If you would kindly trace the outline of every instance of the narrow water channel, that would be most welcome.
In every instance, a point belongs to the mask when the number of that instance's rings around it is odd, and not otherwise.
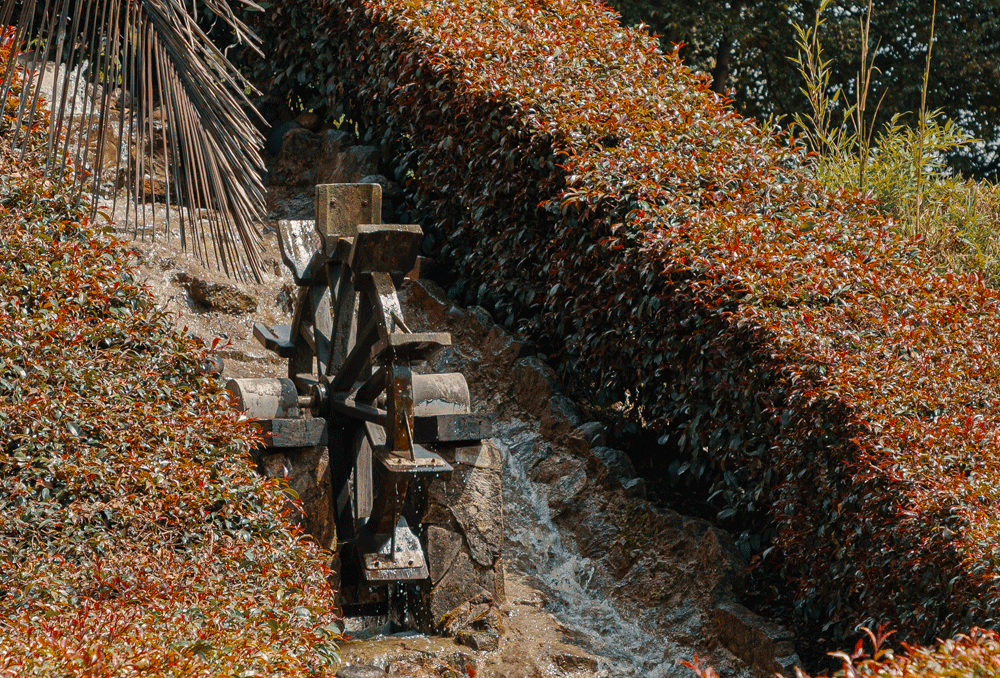
[[[564,542],[550,514],[545,487],[533,482],[526,476],[525,465],[532,456],[546,453],[537,449],[539,439],[526,424],[514,420],[503,425],[493,439],[504,456],[505,547],[508,566],[529,576],[536,587],[547,596],[546,609],[554,614],[573,634],[571,641],[604,658],[601,667],[611,675],[656,678],[691,678],[691,671],[677,664],[675,658],[690,657],[690,650],[650,630],[658,627],[650,612],[642,610],[623,611],[594,583],[596,563],[582,556]]]

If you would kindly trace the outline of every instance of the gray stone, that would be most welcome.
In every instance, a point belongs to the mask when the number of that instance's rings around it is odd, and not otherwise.
[[[716,606],[712,611],[712,620],[721,643],[734,654],[750,666],[752,671],[759,675],[770,675],[786,669],[776,661],[776,657],[788,658],[789,655],[794,655],[794,635],[785,627],[760,617],[742,605],[733,601],[726,601]]]
[[[570,398],[562,395],[553,395],[548,401],[543,408],[541,416],[540,428],[542,435],[556,440],[565,439],[580,424],[581,418],[580,410]]]
[[[540,418],[543,414],[550,400],[556,395],[560,393],[561,386],[555,372],[537,356],[531,356],[516,360],[513,371],[513,395],[516,403],[530,414]]]
[[[590,450],[597,447],[601,447],[606,445],[606,434],[604,425],[599,422],[593,421],[582,424],[571,433],[571,441],[578,441],[583,444],[581,451]]]

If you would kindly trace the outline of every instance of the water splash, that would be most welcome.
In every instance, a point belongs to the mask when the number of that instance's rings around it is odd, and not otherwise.
[[[689,656],[691,651],[659,633],[651,633],[658,625],[649,611],[628,611],[625,615],[594,582],[596,569],[601,565],[581,555],[570,545],[564,544],[559,531],[552,521],[547,499],[547,487],[533,482],[527,477],[526,466],[548,454],[545,441],[522,422],[512,419],[495,432],[494,442],[503,454],[505,473],[504,493],[507,556],[513,566],[534,579],[534,584],[548,596],[547,607],[562,623],[573,631],[581,645],[595,654],[605,658],[601,666],[613,675],[655,678],[690,678],[691,672],[675,663],[674,658]]]

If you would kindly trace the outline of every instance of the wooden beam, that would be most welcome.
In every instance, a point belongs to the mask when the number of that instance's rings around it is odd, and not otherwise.
[[[474,414],[443,414],[439,415],[418,416],[414,417],[414,440],[419,443],[458,442],[480,440],[492,437],[492,422],[489,416]]]
[[[258,421],[265,436],[266,448],[298,448],[324,446],[328,444],[328,434],[327,423],[324,418],[296,418],[294,419],[276,419],[262,420]]]

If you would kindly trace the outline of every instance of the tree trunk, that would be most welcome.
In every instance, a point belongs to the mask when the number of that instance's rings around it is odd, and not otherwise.
[[[725,94],[730,73],[731,53],[733,45],[733,41],[728,30],[723,33],[719,42],[716,57],[716,62],[712,74],[712,83],[711,90],[719,94]]]

